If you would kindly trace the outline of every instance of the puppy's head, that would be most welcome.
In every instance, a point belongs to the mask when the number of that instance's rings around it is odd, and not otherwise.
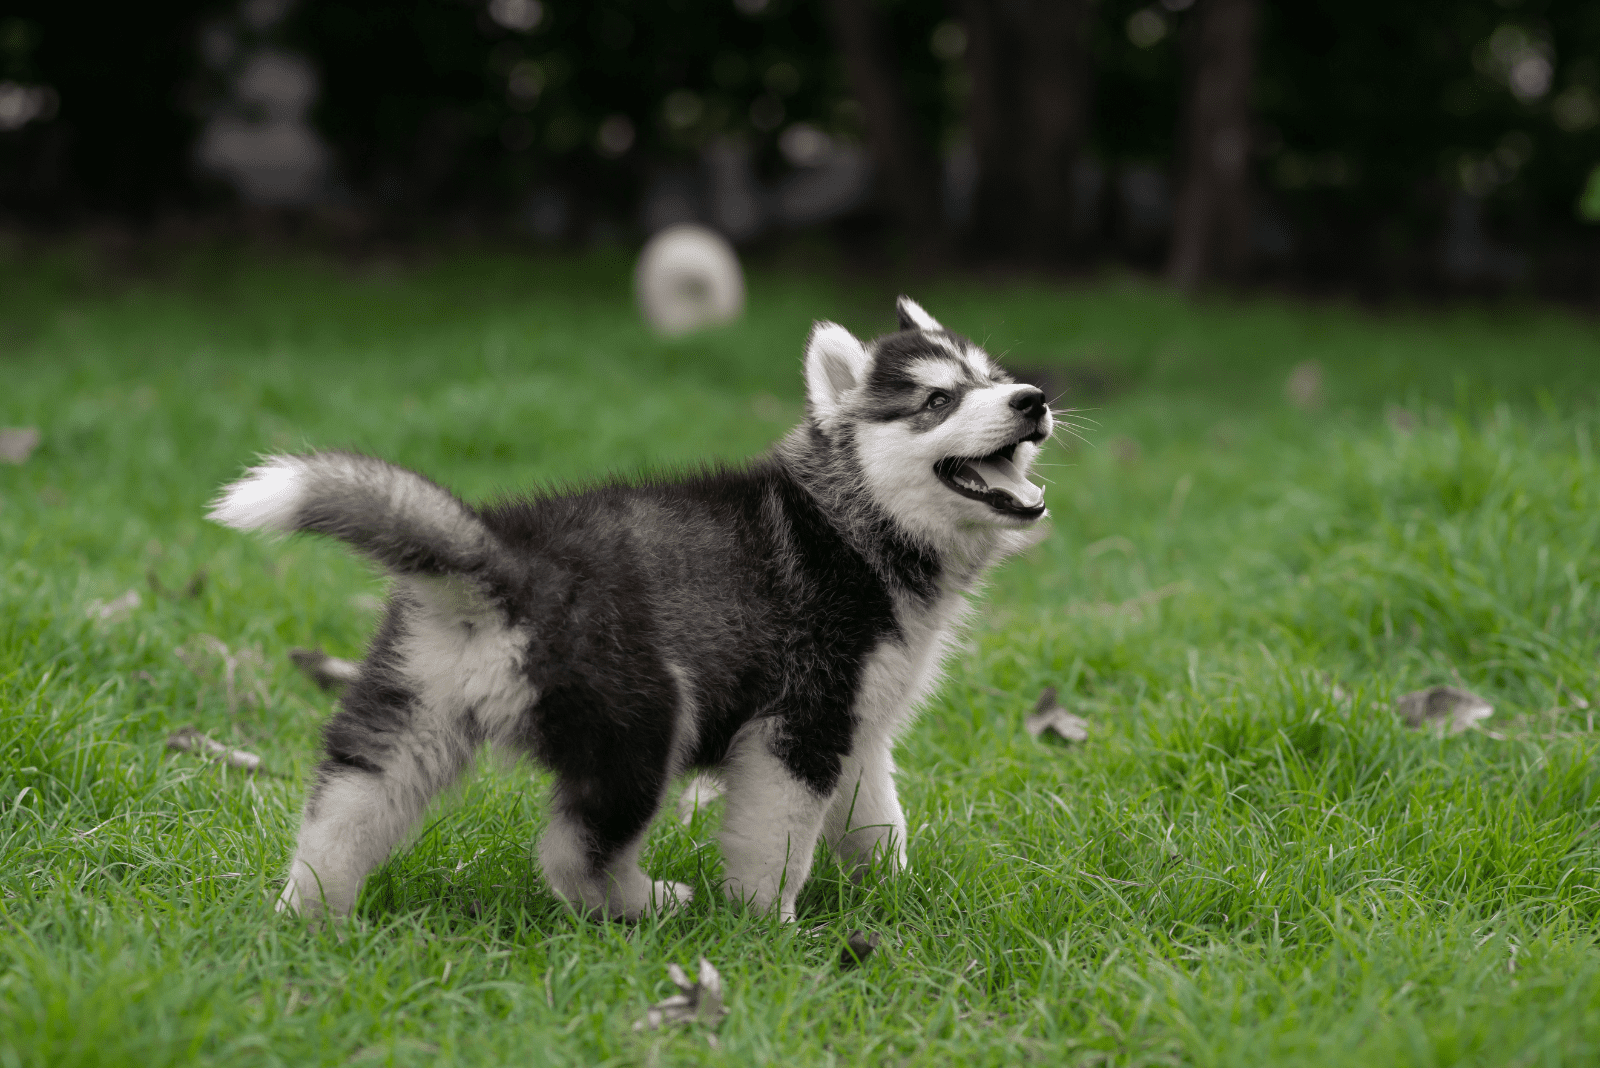
[[[809,414],[829,438],[851,444],[868,493],[908,530],[939,540],[972,529],[1019,529],[1031,526],[1046,514],[1042,489],[1028,480],[1029,469],[1054,426],[1044,393],[1036,387],[1017,383],[971,341],[947,331],[914,301],[902,296],[897,303],[900,331],[865,345],[837,323],[817,323],[807,344],[806,369]]]

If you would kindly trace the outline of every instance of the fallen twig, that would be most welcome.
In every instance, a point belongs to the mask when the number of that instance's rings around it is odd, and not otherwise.
[[[290,649],[288,654],[293,663],[320,688],[327,692],[341,689],[358,678],[360,673],[360,663],[330,656],[319,647]]]
[[[92,618],[104,621],[114,621],[119,620],[139,607],[141,603],[141,598],[138,592],[130,589],[121,596],[109,602],[97,600],[91,601],[87,607],[87,614]]]
[[[246,751],[229,747],[205,735],[193,727],[184,727],[167,738],[166,748],[171,751],[187,752],[223,763],[228,766],[253,774],[268,774],[263,767],[262,758]]]

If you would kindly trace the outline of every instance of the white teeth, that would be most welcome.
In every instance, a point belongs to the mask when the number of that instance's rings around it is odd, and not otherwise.
[[[999,457],[985,460],[968,460],[961,463],[960,469],[945,476],[950,483],[967,492],[983,495],[996,491],[1003,493],[1025,508],[1035,508],[1043,503],[1043,490],[1024,479],[1012,461]]]
[[[972,463],[968,462],[963,464],[960,470],[955,474],[954,478],[970,488],[982,491],[988,489],[987,485]]]

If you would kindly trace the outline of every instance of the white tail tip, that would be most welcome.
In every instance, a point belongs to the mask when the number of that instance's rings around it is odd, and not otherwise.
[[[211,506],[207,516],[217,523],[239,530],[260,529],[287,532],[294,530],[293,523],[304,495],[306,464],[297,457],[273,456],[264,463],[249,470],[243,478],[226,486]]]

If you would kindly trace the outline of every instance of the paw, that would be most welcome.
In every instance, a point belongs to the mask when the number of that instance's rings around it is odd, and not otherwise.
[[[357,887],[348,889],[338,884],[330,885],[319,880],[314,870],[304,862],[296,861],[292,866],[286,883],[275,904],[276,913],[298,916],[309,921],[318,922],[325,918],[340,921],[347,919],[354,908]]]
[[[688,884],[671,881],[656,880],[651,883],[651,900],[649,905],[644,911],[646,915],[668,915],[689,904],[693,897],[693,890]]]
[[[780,921],[785,923],[796,922],[795,896],[782,896],[764,879],[749,883],[745,881],[730,877],[723,882],[723,891],[730,901],[744,905],[752,911],[759,913],[768,913],[776,910]]]
[[[565,888],[555,887],[558,896],[579,913],[594,921],[612,920],[626,922],[636,922],[647,916],[663,916],[671,914],[692,900],[693,890],[688,884],[669,881],[646,881],[642,877],[625,888],[613,882],[604,890],[594,883]]]
[[[747,886],[743,880],[730,876],[723,881],[722,888],[725,896],[733,903],[746,905],[755,908],[762,908],[770,904],[772,895],[768,892],[764,895],[758,885]]]
[[[870,872],[875,871],[884,875],[888,875],[908,870],[908,864],[903,829],[888,825],[874,825],[867,827],[858,827],[835,840],[830,840],[830,845],[842,868],[858,883]]]
[[[309,895],[304,894],[298,882],[291,876],[275,902],[275,911],[280,914],[286,914],[308,919],[314,919],[320,916],[324,910],[320,895],[314,893]]]
[[[275,912],[301,920],[310,931],[320,931],[329,926],[337,932],[341,931],[347,916],[328,910],[321,896],[313,885],[311,892],[304,892],[298,883],[291,879],[287,883],[275,902]],[[343,934],[338,932],[338,938],[343,941]]]
[[[909,873],[910,867],[903,852],[885,855],[880,852],[864,857],[848,858],[841,859],[841,866],[853,885],[861,885],[871,877],[886,878]]]

